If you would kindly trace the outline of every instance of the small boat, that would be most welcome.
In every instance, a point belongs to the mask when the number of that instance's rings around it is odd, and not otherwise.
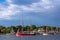
[[[46,27],[46,32],[42,34],[44,35],[48,35],[47,28],[49,27]]]
[[[13,29],[14,28],[11,28],[10,33],[6,34],[7,35],[15,35],[15,33]]]
[[[43,33],[43,35],[48,35],[48,33]]]

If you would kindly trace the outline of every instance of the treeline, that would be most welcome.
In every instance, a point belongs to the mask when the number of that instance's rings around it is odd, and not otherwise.
[[[53,30],[56,31],[56,30],[60,31],[60,28],[58,27],[51,26],[40,26],[32,25],[30,26],[25,26],[23,27],[23,31],[32,31],[36,29],[37,30],[43,28],[45,31],[46,29],[46,27],[47,27],[48,32],[49,30]],[[0,34],[3,34],[10,33],[10,32],[13,27],[14,32],[18,32],[17,31],[19,28],[21,32],[22,26],[23,25],[18,25],[16,26],[12,26],[8,27],[0,26]]]

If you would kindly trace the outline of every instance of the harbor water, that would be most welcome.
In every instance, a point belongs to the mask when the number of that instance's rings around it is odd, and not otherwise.
[[[58,35],[47,35],[43,36],[45,35],[41,35],[29,36],[22,36],[18,37],[14,35],[0,35],[0,40],[60,40],[60,34],[56,34]]]

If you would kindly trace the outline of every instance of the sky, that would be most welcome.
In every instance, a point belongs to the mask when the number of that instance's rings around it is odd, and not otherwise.
[[[0,25],[6,26],[17,25],[22,25],[22,14],[23,16],[24,25],[30,25],[31,22],[34,26],[35,25],[39,26],[44,25],[55,26],[59,26],[60,28],[60,0],[0,0]]]

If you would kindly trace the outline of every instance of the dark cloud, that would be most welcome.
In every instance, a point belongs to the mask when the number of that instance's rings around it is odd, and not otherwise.
[[[51,0],[52,3],[50,4],[54,6],[53,8],[49,8],[50,5],[49,5],[50,2],[49,2],[50,0],[47,2],[47,0],[45,1],[43,0],[42,4],[39,4],[38,1],[40,1],[40,0],[11,0],[13,2],[9,3],[9,5],[12,4],[12,7],[11,6],[9,6],[10,7],[10,10],[12,8],[13,9],[13,12],[11,13],[10,14],[14,13],[15,11],[17,11],[17,9],[21,7],[21,9],[24,9],[25,12],[23,12],[24,22],[25,22],[25,24],[28,24],[30,22],[30,18],[31,19],[33,24],[39,25],[40,26],[40,25],[43,25],[46,24],[46,25],[60,26],[60,1],[57,1],[57,0]],[[3,21],[2,22],[0,21],[0,24],[2,23],[3,24],[5,25],[8,24],[9,26],[11,24],[15,25],[15,24],[19,24],[20,23],[21,24],[22,21],[22,15],[21,15],[22,13],[18,13],[18,14],[10,16],[12,18],[12,20],[10,20],[5,24],[5,23],[3,23]],[[31,8],[34,8],[35,10],[34,11],[29,10],[30,7],[27,7],[27,5],[30,5],[31,4],[32,5]],[[5,5],[5,6],[8,5],[8,3],[6,3],[4,4],[3,2],[2,5]],[[33,6],[32,3],[35,3],[39,5],[34,5],[34,7]],[[35,10],[37,10],[38,12],[35,12]],[[22,6],[21,5],[23,5],[24,7],[22,8]],[[42,8],[40,6],[43,6]],[[44,9],[46,7],[47,9]],[[38,9],[40,8],[41,10]],[[45,4],[47,2],[47,4]],[[39,8],[37,6],[39,6]],[[16,4],[16,5],[13,4]],[[18,6],[18,7],[15,6]],[[48,5],[46,6],[46,5]],[[48,8],[47,7],[48,6]],[[34,8],[34,7],[36,7]],[[15,8],[17,8],[15,9]],[[42,10],[42,12],[41,11]],[[28,12],[28,11],[30,11]],[[6,20],[8,20],[6,19]],[[13,21],[13,20],[15,20]],[[14,8],[15,7],[15,8]],[[36,8],[36,9],[35,8]],[[43,10],[42,9],[43,9]],[[4,22],[5,22],[5,21]]]
[[[14,4],[21,5],[28,5],[34,3],[34,2],[38,2],[40,0],[12,0],[13,5]]]

